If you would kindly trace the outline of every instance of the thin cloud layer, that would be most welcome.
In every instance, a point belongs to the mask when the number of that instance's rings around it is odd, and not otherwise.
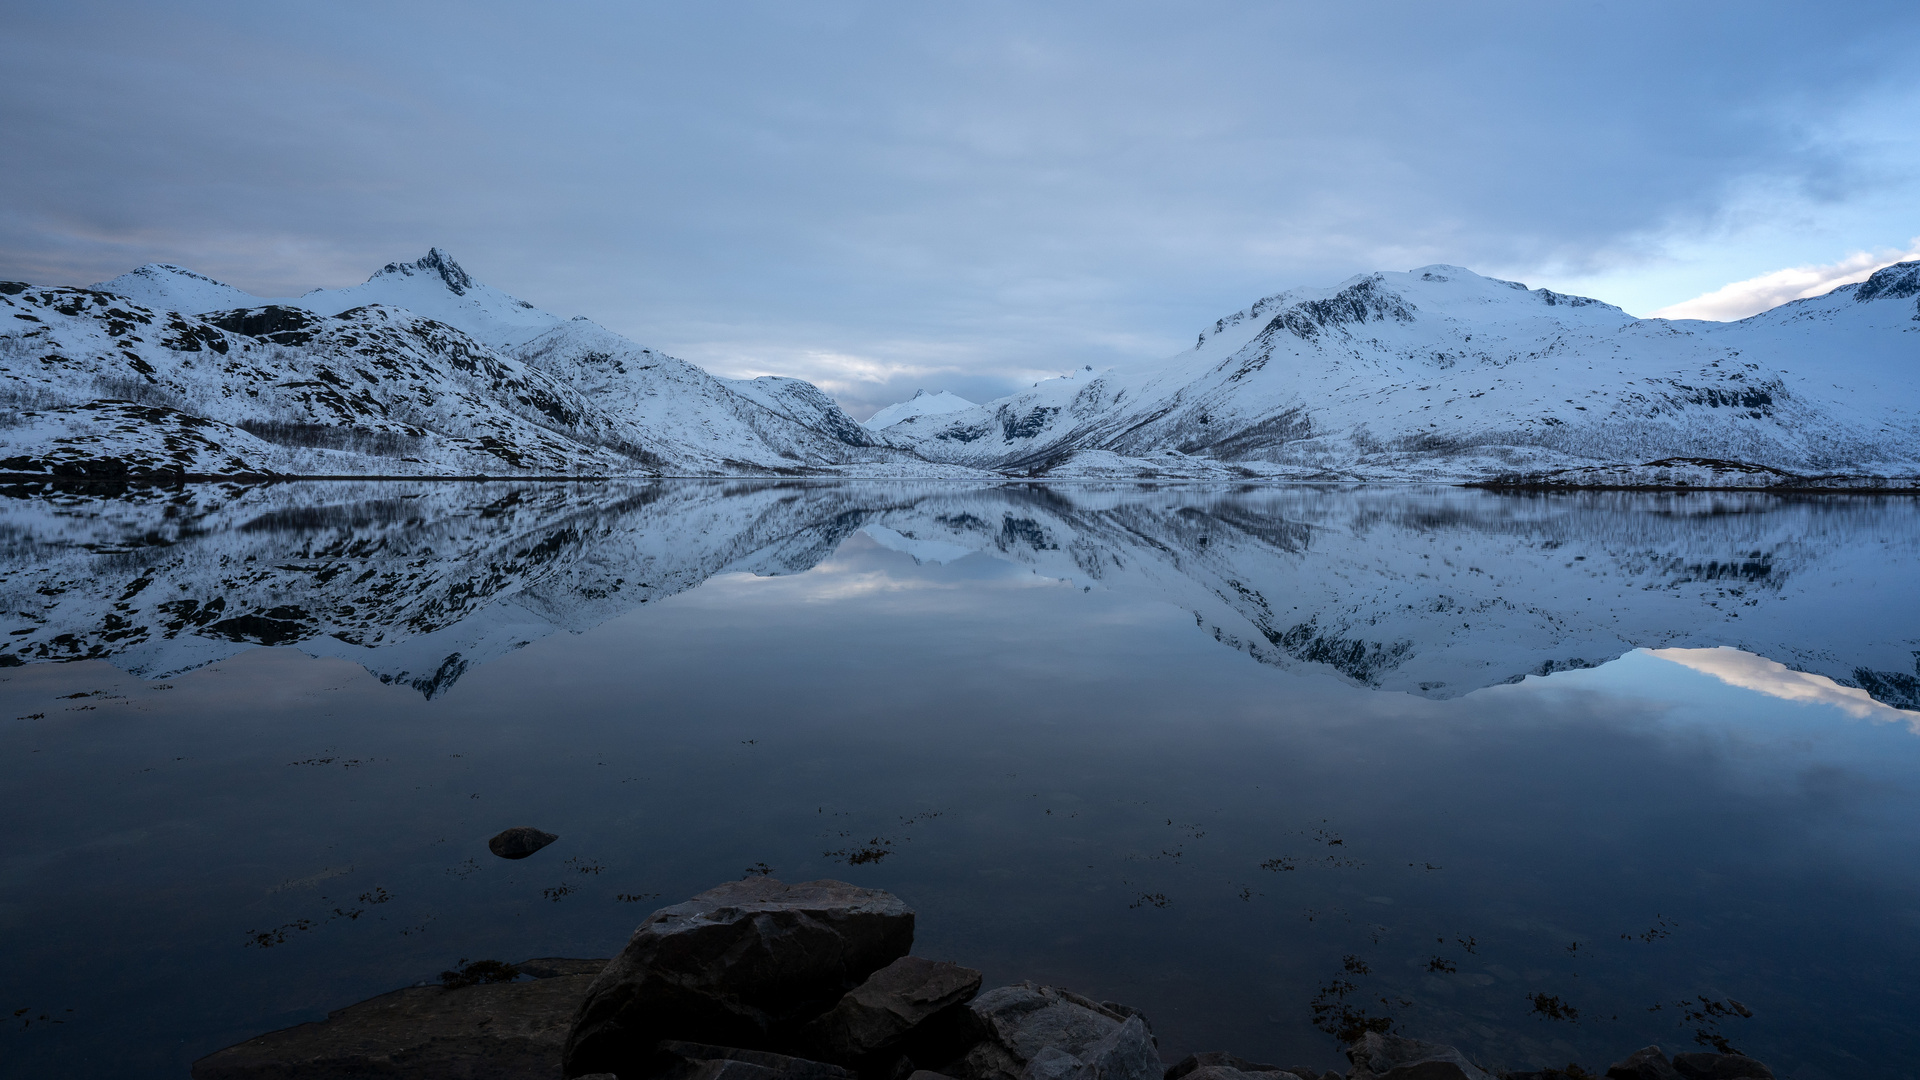
[[[1905,251],[1871,253],[1859,251],[1835,263],[1782,269],[1744,280],[1651,313],[1656,318],[1719,321],[1739,320],[1794,300],[1820,296],[1842,285],[1863,281],[1885,266],[1920,258],[1920,237],[1916,237]]]
[[[1920,7],[1890,2],[1856,4],[1844,18],[1806,4],[1750,5],[1736,21],[1710,5],[1493,3],[1282,6],[1246,1],[913,5],[755,0],[727,5],[339,3],[298,7],[189,0],[167,5],[80,1],[0,8],[0,120],[9,156],[0,176],[0,277],[84,285],[146,262],[175,262],[265,296],[353,283],[384,263],[444,246],[479,278],[554,312],[580,315],[730,376],[774,370],[830,380],[856,409],[943,388],[980,401],[1050,373],[1172,355],[1210,321],[1280,289],[1442,261],[1543,285],[1670,260],[1671,239],[1726,232],[1729,192],[1780,192],[1777,219],[1834,221],[1834,207],[1907,206],[1920,158],[1902,124],[1920,85]],[[1793,253],[1679,278],[1664,302],[1770,265],[1817,261],[1913,234],[1912,219],[1870,218]],[[1897,134],[1813,139],[1809,131]]]

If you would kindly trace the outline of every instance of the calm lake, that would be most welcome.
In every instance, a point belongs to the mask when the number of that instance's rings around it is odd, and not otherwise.
[[[1133,1004],[1149,1016],[1168,1060],[1202,1048],[1345,1069],[1329,1024],[1364,1012],[1498,1066],[1604,1065],[1649,1042],[1673,1052],[1723,1040],[1800,1079],[1913,1076],[1920,1046],[1920,501],[1904,498],[1612,493],[1517,496],[1454,489],[676,482],[643,484],[313,483],[90,492],[14,487],[0,509],[0,771],[0,1073],[8,1077],[180,1077],[206,1052],[479,959],[612,955],[650,910],[760,869],[790,882],[830,877],[894,891],[920,913],[916,953]],[[486,838],[524,824],[562,839],[520,863],[491,857]]]

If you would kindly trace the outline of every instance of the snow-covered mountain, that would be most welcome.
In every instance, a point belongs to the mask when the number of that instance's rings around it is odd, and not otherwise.
[[[88,289],[0,285],[0,415],[0,472],[34,475],[600,475],[832,473],[954,475],[872,435],[809,383],[782,379],[722,380],[686,362],[642,347],[583,318],[563,319],[477,282],[438,248],[419,261],[389,264],[362,285],[268,301],[178,267],[153,264]]]
[[[946,390],[930,394],[924,390],[917,390],[913,398],[882,408],[862,423],[871,430],[879,431],[908,418],[939,415],[976,408],[976,404]]]
[[[1440,266],[1356,277],[1332,289],[1300,289],[1268,297],[1205,328],[1191,349],[1164,362],[1102,372],[1084,370],[963,412],[903,418],[885,429],[931,459],[1036,475],[1115,474],[1115,466],[1209,475],[1231,466],[1253,476],[1464,480],[1499,474],[1688,457],[1729,460],[1800,473],[1920,473],[1920,262],[1883,268],[1868,280],[1730,324],[1633,318],[1612,305]]]
[[[418,261],[389,264],[360,285],[269,301],[175,266],[150,265],[86,290],[0,284],[0,383],[0,472],[39,474],[549,475],[718,474],[1004,475],[1097,478],[1524,480],[1554,486],[1626,485],[1805,486],[1816,476],[1883,477],[1868,486],[1912,486],[1920,460],[1920,262],[1896,264],[1859,283],[1730,324],[1633,318],[1614,306],[1439,265],[1273,295],[1202,330],[1192,348],[1166,361],[1100,372],[1088,368],[985,405],[925,391],[858,424],[813,385],[793,379],[726,380],[579,318],[561,318],[478,282],[437,248]]]
[[[727,571],[796,574],[817,565],[856,532],[925,562],[989,556],[1080,587],[1124,591],[1178,606],[1207,637],[1267,665],[1336,674],[1362,685],[1444,699],[1523,677],[1600,664],[1634,648],[1732,646],[1856,687],[1897,708],[1920,709],[1920,639],[1910,613],[1920,601],[1920,506],[1910,499],[1787,499],[1751,493],[1581,493],[1545,500],[1450,488],[1192,487],[898,484],[741,480],[576,484],[303,483],[136,489],[123,499],[52,489],[0,504],[1,664],[102,656],[143,677],[164,677],[264,643],[354,659],[383,679],[436,695],[471,667],[553,633],[578,632]]]

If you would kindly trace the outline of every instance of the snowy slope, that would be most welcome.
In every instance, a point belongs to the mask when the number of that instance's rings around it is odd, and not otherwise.
[[[950,394],[921,394],[858,425],[813,385],[790,379],[724,380],[580,319],[562,319],[477,282],[437,248],[416,262],[389,264],[364,283],[269,304],[176,266],[150,265],[97,287],[133,301],[120,316],[82,291],[7,286],[17,322],[0,325],[0,374],[14,401],[63,410],[118,396],[234,427],[284,421],[355,429],[326,439],[281,437],[272,451],[206,428],[191,460],[259,470],[424,473],[448,470],[574,472],[953,474],[970,470],[1068,478],[1246,478],[1470,481],[1551,474],[1562,485],[1673,457],[1734,463],[1707,473],[1750,483],[1758,467],[1786,474],[1909,477],[1920,472],[1920,263],[1897,264],[1857,283],[1732,324],[1634,319],[1614,306],[1439,265],[1273,295],[1204,329],[1191,349],[1163,362],[1052,379],[1018,395],[976,406]],[[2,457],[82,469],[89,447],[122,466],[174,457],[159,432],[143,441],[130,413],[75,440],[58,431],[80,415],[41,410],[5,438]],[[379,323],[387,356],[397,335],[416,339],[406,370],[374,375],[363,344]],[[176,362],[217,339],[260,369],[235,396],[231,363]],[[268,325],[300,320],[289,312],[313,312],[315,346]],[[426,371],[440,347],[471,358],[472,372]],[[421,453],[367,453],[398,438],[420,440]],[[465,394],[440,416],[452,376]],[[174,372],[164,389],[140,365]],[[366,407],[320,408],[328,394]],[[433,326],[463,336],[457,349]]]
[[[924,390],[917,390],[912,399],[890,405],[879,410],[863,423],[867,428],[878,431],[908,418],[940,415],[962,411],[977,407],[974,403],[948,391],[942,391],[930,394]]]
[[[958,475],[970,470],[932,464],[873,437],[814,386],[792,379],[722,380],[580,318],[565,320],[477,282],[437,247],[420,261],[389,264],[361,285],[270,302],[175,266],[149,265],[88,290],[0,285],[0,390],[12,413],[0,436],[5,471],[33,474],[553,475],[752,474],[849,471],[864,475]]]
[[[305,309],[326,316],[373,304],[396,308],[457,327],[481,343],[500,349],[521,344],[567,321],[492,287],[477,282],[444,251],[436,247],[418,261],[389,263],[360,285],[334,289],[316,289],[296,298],[261,298],[174,265],[152,264],[90,287],[94,290],[124,296],[148,308],[194,313],[271,304]]]
[[[1920,323],[1915,310],[1920,263],[1885,268],[1868,281],[1731,324],[1634,319],[1609,304],[1483,277],[1450,265],[1360,276],[1332,289],[1302,289],[1270,297],[1203,330],[1193,348],[1162,363],[1102,372],[1086,370],[965,412],[907,419],[887,429],[932,458],[1031,473],[1071,474],[1075,454],[1093,449],[1131,457],[1167,451],[1223,462],[1261,463],[1332,477],[1468,479],[1517,470],[1628,463],[1680,456],[1732,459],[1797,472],[1915,472],[1920,464]]]

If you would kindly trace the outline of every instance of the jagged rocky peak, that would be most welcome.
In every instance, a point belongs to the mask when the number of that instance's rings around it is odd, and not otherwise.
[[[412,262],[390,262],[369,278],[369,282],[385,276],[412,276],[418,273],[436,273],[454,294],[463,295],[474,286],[473,280],[447,252],[437,246],[431,248],[427,255]]]
[[[1858,287],[1853,298],[1858,302],[1864,302],[1880,299],[1903,299],[1920,295],[1920,260],[1896,263],[1877,271]]]

